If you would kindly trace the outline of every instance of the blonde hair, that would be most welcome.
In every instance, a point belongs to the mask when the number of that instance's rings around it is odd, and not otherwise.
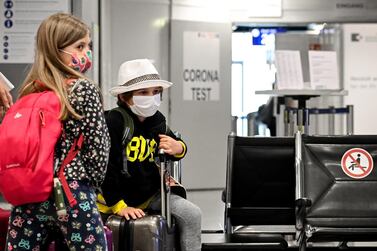
[[[35,56],[34,63],[22,85],[19,94],[20,98],[28,94],[48,90],[54,91],[59,98],[61,103],[61,111],[59,117],[61,120],[65,120],[70,116],[78,119],[82,118],[75,111],[69,103],[67,89],[67,81],[70,79],[87,78],[84,75],[64,64],[59,55],[60,50],[68,46],[85,37],[89,32],[88,26],[79,19],[71,14],[62,13],[58,13],[50,16],[41,23],[38,29],[36,37]]]

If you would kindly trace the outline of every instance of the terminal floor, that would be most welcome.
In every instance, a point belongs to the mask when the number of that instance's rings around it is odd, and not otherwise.
[[[257,251],[261,250],[262,251],[277,250],[298,251],[298,247],[294,244],[291,243],[287,249],[281,249],[271,248],[267,245],[265,246],[254,243],[255,244],[250,244],[244,243],[242,244],[228,243],[223,233],[202,233],[202,251],[238,251],[247,251],[245,250]],[[348,248],[338,248],[336,243],[323,243],[316,246],[307,247],[307,251],[327,251],[325,250],[333,251],[337,250],[348,251],[377,251],[377,243],[368,243],[352,244],[352,246]]]
[[[236,251],[240,250],[261,250],[265,251],[272,250],[278,250],[276,249],[268,249],[268,247],[260,248],[252,248],[245,246],[236,248],[235,245],[224,244],[226,243],[224,234],[218,233],[224,229],[224,204],[221,200],[222,189],[216,189],[218,190],[206,191],[188,191],[188,198],[202,209],[202,229],[204,233],[202,235],[202,251],[216,250],[217,251],[228,250],[226,251],[232,250]],[[377,243],[372,243],[372,245],[360,244],[363,246],[352,247],[348,249],[343,249],[341,250],[359,251],[377,251]],[[334,243],[332,247],[308,247],[307,250],[319,251],[332,250],[340,250],[336,247],[337,243]],[[287,250],[299,250],[295,245],[291,245]],[[265,227],[262,231],[267,231],[269,227]]]

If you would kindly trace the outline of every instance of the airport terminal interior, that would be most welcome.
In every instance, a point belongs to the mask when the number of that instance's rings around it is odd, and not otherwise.
[[[174,83],[163,95],[160,110],[165,116],[169,127],[183,138],[187,146],[187,154],[182,160],[169,162],[170,174],[185,187],[188,199],[198,206],[202,213],[201,234],[202,250],[377,250],[377,166],[377,120],[373,115],[377,106],[377,0],[53,0],[2,0],[0,4],[0,32],[1,36],[0,71],[14,86],[11,95],[17,101],[18,91],[34,59],[34,43],[37,29],[43,19],[57,12],[70,13],[80,18],[89,26],[92,45],[93,67],[85,74],[100,87],[105,111],[116,107],[117,99],[109,93],[109,89],[117,85],[119,67],[124,61],[148,58],[155,66],[162,78]],[[11,209],[11,205],[1,198],[0,209],[7,211]],[[5,249],[5,233],[1,232],[0,251]],[[113,251],[124,250],[114,246]],[[139,248],[129,250],[153,250]]]

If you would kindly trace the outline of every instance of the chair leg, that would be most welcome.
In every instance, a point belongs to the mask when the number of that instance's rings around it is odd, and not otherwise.
[[[299,245],[299,251],[306,251],[306,248],[307,244],[306,239],[304,240],[302,240]]]
[[[305,231],[301,231],[300,234],[299,238],[298,239],[299,251],[306,251],[307,241],[307,240],[306,236]]]

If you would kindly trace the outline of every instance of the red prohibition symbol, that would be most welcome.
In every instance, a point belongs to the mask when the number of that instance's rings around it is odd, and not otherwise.
[[[346,175],[352,178],[357,179],[361,179],[366,177],[372,172],[373,168],[373,159],[369,152],[361,148],[353,148],[344,153],[344,154],[341,160],[341,165],[342,169]]]

